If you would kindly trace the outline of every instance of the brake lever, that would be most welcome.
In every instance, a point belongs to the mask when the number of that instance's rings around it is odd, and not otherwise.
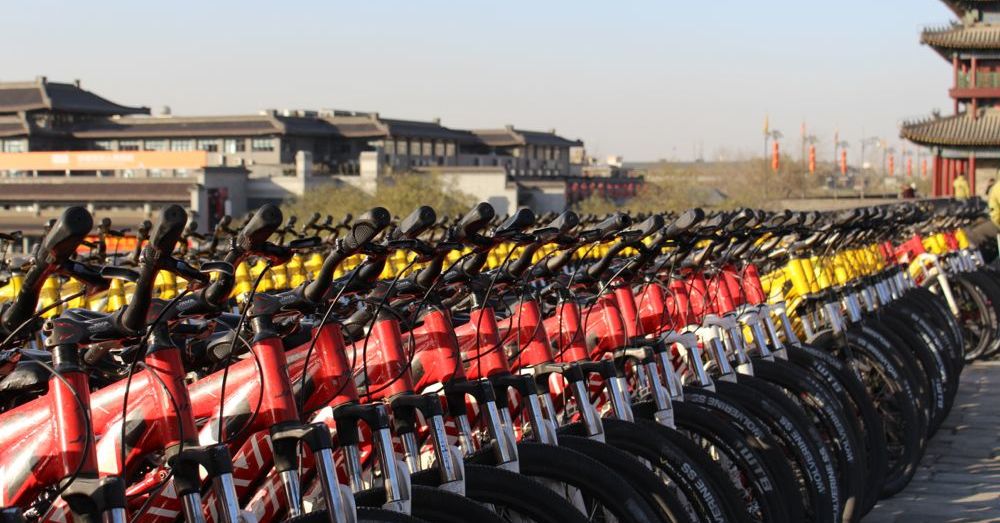
[[[318,247],[322,245],[322,239],[317,236],[308,236],[310,237],[297,238],[288,242],[285,246],[292,250],[300,250]]]
[[[124,267],[114,266],[106,266],[101,268],[100,273],[103,278],[112,279],[117,279],[127,281],[133,283],[137,282],[139,278],[139,272],[135,270]]]
[[[163,270],[167,270],[191,282],[196,282],[199,284],[207,284],[210,280],[209,275],[199,270],[182,259],[170,257],[166,257],[161,261]],[[200,285],[195,285],[196,289]]]
[[[201,264],[199,271],[209,275],[215,273],[230,275],[234,275],[235,270],[232,264],[224,261],[212,261]]]

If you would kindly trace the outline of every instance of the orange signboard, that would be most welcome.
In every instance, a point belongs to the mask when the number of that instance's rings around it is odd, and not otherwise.
[[[82,171],[105,170],[147,169],[194,169],[206,167],[208,163],[208,153],[204,151],[45,151],[47,152],[0,153],[0,170],[43,171]]]

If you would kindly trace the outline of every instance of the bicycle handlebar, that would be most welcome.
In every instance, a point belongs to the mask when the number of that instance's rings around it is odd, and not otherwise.
[[[47,278],[59,269],[62,264],[68,261],[94,225],[93,218],[84,207],[74,206],[66,209],[57,221],[53,224],[48,233],[39,246],[34,264],[25,275],[22,288],[15,299],[0,317],[0,323],[6,332],[11,332],[33,315],[38,301],[41,288]]]
[[[119,317],[118,324],[127,333],[137,333],[145,326],[147,313],[152,299],[153,288],[158,271],[173,260],[170,256],[185,229],[188,215],[179,205],[171,205],[161,210],[160,218],[151,236],[149,244],[144,250],[140,262],[139,278],[131,299]]]

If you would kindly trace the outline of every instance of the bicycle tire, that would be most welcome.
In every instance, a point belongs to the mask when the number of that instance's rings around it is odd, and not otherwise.
[[[500,517],[486,507],[468,498],[450,492],[435,488],[421,485],[411,485],[411,514],[421,520],[431,523],[467,523],[473,521],[480,523],[504,523]],[[355,494],[356,505],[377,508],[384,502],[386,494],[383,487],[375,487]]]
[[[804,500],[808,500],[806,520],[818,523],[837,523],[840,519],[840,493],[832,456],[825,447],[820,448],[820,435],[805,422],[805,415],[775,386],[753,376],[738,375],[738,382],[720,381],[716,383],[716,392],[738,404],[757,417],[774,437],[784,452],[787,462],[791,465]]]
[[[781,484],[767,465],[758,445],[753,445],[750,438],[738,431],[718,416],[705,408],[684,401],[674,403],[675,421],[678,428],[697,444],[711,446],[718,454],[720,459],[724,458],[732,468],[726,468],[734,487],[741,492],[747,514],[754,521],[780,522],[801,521],[791,519],[785,497],[779,490]]]
[[[519,462],[519,472],[524,475],[566,485],[575,488],[605,509],[623,523],[650,523],[659,521],[655,511],[637,491],[620,475],[596,460],[581,453],[568,448],[526,441],[518,442]],[[487,465],[496,465],[495,456],[491,448],[483,448],[468,458],[470,462]]]
[[[551,489],[527,476],[499,468],[469,463],[464,465],[465,496],[481,503],[488,504],[503,517],[506,511],[511,510],[515,513],[528,518],[535,523],[586,523],[584,516],[568,501],[556,495]],[[440,485],[440,474],[436,466],[412,474],[411,481],[415,484],[436,487]]]
[[[429,523],[415,517],[401,513],[382,509],[378,509],[367,507],[359,507],[357,510],[357,523]],[[307,513],[293,518],[286,519],[284,523],[329,523],[326,510],[325,509]]]

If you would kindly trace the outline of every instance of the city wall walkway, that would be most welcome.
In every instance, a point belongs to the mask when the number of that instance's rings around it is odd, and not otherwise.
[[[864,523],[931,522],[1000,522],[1000,362],[978,362],[966,367],[961,379],[960,388],[952,411],[940,429],[930,442],[919,469],[910,485],[898,495],[882,502],[864,519]]]

